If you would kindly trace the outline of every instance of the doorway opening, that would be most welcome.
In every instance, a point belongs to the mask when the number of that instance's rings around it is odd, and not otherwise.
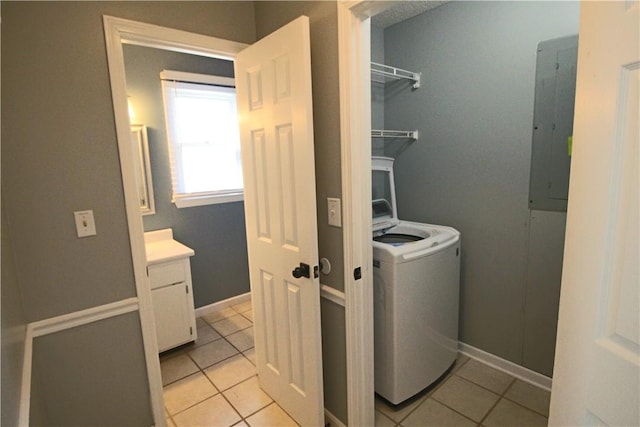
[[[489,215],[489,211],[500,211],[497,207],[502,205],[503,215],[506,208],[517,213],[507,217],[505,224],[517,231],[519,239],[513,243],[513,249],[485,251],[485,255],[501,253],[510,255],[497,258],[500,264],[513,255],[517,261],[499,269],[506,275],[512,275],[514,280],[500,282],[510,293],[510,301],[504,301],[488,312],[492,315],[515,309],[507,314],[517,319],[507,325],[496,321],[496,328],[503,327],[511,330],[501,335],[511,337],[516,343],[512,345],[505,340],[493,340],[491,333],[471,326],[488,321],[483,318],[473,322],[466,318],[461,330],[470,342],[492,341],[490,345],[482,343],[483,348],[501,356],[502,363],[506,364],[527,359],[525,373],[531,381],[550,387],[550,375],[535,364],[546,364],[553,359],[553,338],[550,342],[544,337],[545,354],[535,354],[533,343],[541,338],[535,334],[536,309],[546,320],[555,318],[547,313],[554,304],[544,304],[545,296],[537,293],[534,283],[542,281],[554,287],[553,292],[558,294],[560,277],[564,229],[563,213],[542,211],[530,215],[527,198],[514,193],[528,195],[529,161],[531,143],[532,117],[527,117],[527,112],[532,115],[536,63],[535,52],[538,43],[547,40],[577,33],[579,4],[564,4],[559,6],[567,8],[562,19],[543,25],[534,24],[533,14],[521,20],[523,24],[513,37],[496,36],[495,43],[484,43],[488,50],[484,50],[471,41],[463,41],[460,35],[469,33],[468,29],[473,29],[474,40],[479,40],[488,33],[481,28],[483,23],[495,23],[498,6],[511,8],[510,13],[520,14],[521,10],[514,10],[525,6],[512,3],[497,5],[492,9],[489,4],[450,2],[441,7],[450,9],[455,8],[467,17],[467,27],[455,37],[446,32],[444,19],[451,19],[442,13],[444,9],[427,12],[439,18],[430,20],[429,28],[441,34],[431,34],[431,40],[458,41],[458,49],[449,48],[439,53],[452,59],[459,58],[461,62],[447,73],[437,69],[436,64],[442,62],[440,58],[425,62],[416,54],[407,53],[401,62],[387,61],[398,67],[423,73],[421,88],[410,93],[410,98],[431,95],[429,118],[418,118],[423,112],[411,98],[408,102],[398,95],[390,109],[395,117],[385,128],[414,130],[420,127],[420,140],[412,143],[398,139],[382,149],[385,155],[397,158],[399,168],[396,170],[398,186],[403,188],[398,196],[400,216],[419,222],[450,224],[462,231],[462,253],[465,261],[474,263],[473,268],[467,268],[467,277],[462,280],[474,282],[466,288],[465,303],[476,306],[486,299],[486,286],[477,280],[484,275],[482,267],[479,274],[470,274],[478,271],[478,264],[489,266],[491,262],[478,263],[476,242],[477,233],[470,222],[460,216],[469,206],[464,204],[470,201],[483,203],[478,195],[487,194],[487,200],[501,200],[499,204],[484,203],[484,213],[475,217],[499,218],[499,215]],[[361,145],[360,150],[354,149],[343,157],[349,164],[350,171],[364,181],[369,178],[370,166],[366,157],[371,155],[371,146],[363,142],[370,139],[369,131],[377,128],[367,123],[371,100],[367,92],[371,86],[368,64],[376,59],[371,57],[371,18],[380,12],[379,8],[369,3],[360,3],[350,7],[342,20],[345,36],[355,45],[341,46],[351,57],[341,59],[349,70],[344,72],[344,78],[351,86],[345,85],[347,101],[343,104],[345,109],[351,112],[350,129],[346,129],[351,140],[357,140]],[[489,113],[502,112],[505,105],[517,105],[519,109],[508,112],[520,116],[514,138],[504,136],[503,140],[512,142],[518,140],[518,144],[508,144],[508,150],[500,150],[495,158],[479,155],[460,171],[461,164],[470,150],[478,147],[469,140],[469,144],[455,140],[459,135],[447,136],[448,140],[433,133],[433,120],[439,120],[441,124],[447,122],[447,129],[459,131],[468,120],[460,121],[460,113],[485,114],[485,120],[478,124],[472,134],[477,136],[479,131],[489,130],[488,124],[500,122]],[[510,64],[518,64],[517,69],[512,69],[507,79],[498,79],[496,73],[484,75],[504,84],[495,86],[496,91],[492,95],[486,94],[484,106],[472,109],[468,108],[472,99],[468,96],[459,109],[453,109],[452,104],[447,98],[462,97],[485,89],[478,85],[467,85],[473,81],[472,75],[482,63],[474,61],[470,63],[464,49],[472,49],[475,53],[484,52],[498,64],[502,50],[498,48],[500,40],[512,40],[526,38],[527,46],[515,51],[514,57],[517,61],[505,61]],[[492,191],[475,191],[475,196],[459,198],[442,203],[428,203],[441,199],[444,193],[454,194],[453,189],[461,183],[476,184],[476,179],[453,179],[450,174],[481,172],[480,168],[495,172],[493,178],[508,171],[499,165],[490,167],[499,156],[505,156],[509,162],[499,162],[503,165],[519,164],[516,168],[509,167],[512,173],[511,178],[499,179],[488,186]],[[404,52],[423,49],[427,43],[410,43],[415,38],[405,37],[403,42],[387,50],[397,57]],[[519,101],[502,103],[502,107],[487,108],[487,100],[508,94],[507,87],[513,88],[512,94],[519,93]],[[538,256],[541,252],[545,255],[559,255],[553,262],[553,268],[540,268],[535,262],[543,259]],[[457,86],[448,88],[449,94],[443,93],[445,77],[458,76]],[[411,22],[389,28],[395,37],[402,32],[401,26],[410,27]],[[470,346],[463,346],[463,350],[479,356],[481,352]],[[544,327],[555,337],[555,325],[548,324]],[[555,278],[551,281],[535,275],[536,271]],[[477,9],[475,17],[466,10],[461,9],[467,6]],[[434,99],[439,99],[450,104],[440,104],[440,110],[435,105]],[[521,306],[527,306],[526,319],[522,317]],[[368,231],[359,236],[365,241],[369,242]],[[362,222],[372,217],[368,212],[361,216]],[[447,212],[447,205],[457,207],[452,214]],[[497,233],[503,233],[505,228],[493,227]],[[495,301],[506,299],[507,293],[503,293]],[[370,192],[361,199],[363,204],[367,203],[365,197],[370,197]],[[418,19],[412,18],[415,27],[419,27],[418,23]],[[352,161],[359,154],[361,161]],[[498,30],[491,30],[491,34],[496,35]],[[357,102],[363,103],[365,107],[357,106]],[[519,190],[508,189],[517,185]],[[422,25],[422,30],[426,31],[427,25]],[[428,122],[428,132],[423,132]],[[509,67],[497,67],[505,71]],[[507,25],[506,31],[514,30]],[[419,2],[433,4],[442,2]],[[497,126],[502,131],[508,128]],[[510,18],[509,23],[513,25],[514,20]],[[552,6],[537,4],[538,7]],[[414,66],[422,60],[422,65]],[[436,197],[427,197],[433,193]]]
[[[134,153],[131,147],[131,126],[123,45],[127,44],[217,59],[232,60],[246,45],[191,33],[149,25],[105,15],[104,24],[115,119],[128,225],[137,296],[140,312],[140,316],[152,407],[154,419],[161,424],[165,417],[162,392],[162,381],[160,371],[151,297],[151,291],[148,285],[146,252],[144,238],[144,231],[137,182]]]
[[[139,201],[134,183],[132,153],[128,136],[130,123],[126,108],[126,82],[123,43],[234,61],[242,82],[236,84],[238,91],[238,111],[241,118],[242,163],[245,177],[245,209],[248,213],[246,238],[252,261],[249,266],[251,282],[258,285],[252,296],[256,306],[257,342],[256,362],[261,385],[278,403],[303,424],[320,424],[323,417],[318,267],[300,274],[304,262],[315,264],[318,258],[315,199],[309,32],[308,17],[300,17],[251,46],[105,16],[105,26],[114,106],[136,285],[141,308],[142,323],[153,408],[157,420],[162,412],[162,396],[160,392],[156,342],[152,330],[153,320],[145,270],[145,251]],[[300,268],[290,269],[294,263],[300,263]]]

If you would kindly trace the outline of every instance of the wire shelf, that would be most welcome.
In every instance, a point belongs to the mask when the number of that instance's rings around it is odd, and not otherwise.
[[[407,79],[413,81],[413,88],[420,88],[421,73],[417,73],[394,67],[378,63],[371,62],[371,73],[375,75],[382,76],[383,80],[378,82],[383,83],[387,80],[383,79],[391,79],[396,80]]]
[[[412,130],[408,131],[404,130],[371,130],[371,138],[406,138],[414,140],[419,140],[419,130]]]

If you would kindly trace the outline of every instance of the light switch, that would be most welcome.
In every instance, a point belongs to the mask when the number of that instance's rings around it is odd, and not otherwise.
[[[327,198],[328,208],[328,224],[337,227],[341,227],[341,203],[339,198]]]
[[[92,236],[97,235],[94,218],[92,210],[87,210],[85,211],[78,211],[74,212],[77,234],[78,238]]]

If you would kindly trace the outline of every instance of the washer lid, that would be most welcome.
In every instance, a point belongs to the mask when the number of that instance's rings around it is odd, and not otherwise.
[[[386,157],[372,157],[372,213],[373,221],[372,228],[374,232],[379,231],[397,225],[399,222],[397,215],[394,178],[393,173],[393,165],[394,159]]]

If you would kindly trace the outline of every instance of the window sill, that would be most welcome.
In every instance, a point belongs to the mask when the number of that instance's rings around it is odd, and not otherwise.
[[[239,193],[220,194],[200,195],[193,195],[176,197],[173,201],[177,208],[184,208],[202,206],[215,204],[236,202],[245,200],[244,199],[243,191]]]

